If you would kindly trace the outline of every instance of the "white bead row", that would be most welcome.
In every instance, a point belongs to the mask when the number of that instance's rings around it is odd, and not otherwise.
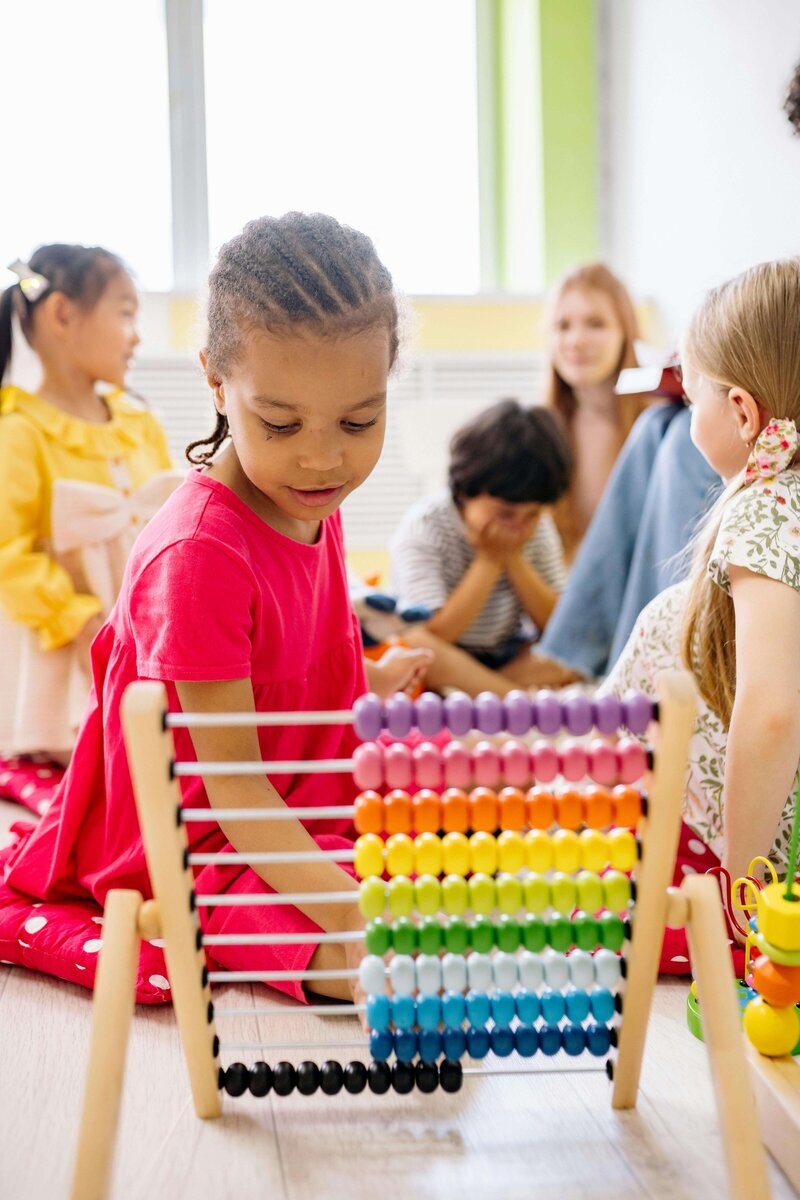
[[[385,992],[387,979],[395,995],[415,993],[434,994],[441,990],[464,993],[467,989],[487,993],[493,988],[511,990],[518,985],[534,992],[545,985],[560,991],[571,984],[584,990],[595,984],[613,989],[621,977],[621,958],[611,950],[602,948],[591,954],[576,948],[568,955],[548,948],[540,953],[525,951],[515,954],[499,951],[492,955],[473,952],[467,955],[447,954],[443,956],[420,954],[416,958],[406,955],[395,955],[387,965],[381,957],[369,954],[362,959],[359,969],[359,983],[367,995]]]

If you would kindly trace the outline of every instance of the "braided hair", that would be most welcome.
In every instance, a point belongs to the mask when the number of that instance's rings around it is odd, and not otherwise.
[[[390,364],[396,360],[398,345],[398,309],[391,276],[379,259],[370,238],[326,215],[291,212],[278,218],[262,217],[249,222],[239,234],[223,246],[209,279],[207,354],[208,369],[220,375],[237,359],[247,332],[255,327],[279,333],[300,325],[327,336],[349,336],[384,324],[390,338]],[[201,465],[211,460],[229,434],[226,415],[217,412],[213,433],[188,445],[185,455],[192,464]]]

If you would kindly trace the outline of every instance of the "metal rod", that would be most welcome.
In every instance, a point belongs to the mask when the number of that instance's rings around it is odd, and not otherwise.
[[[216,823],[223,819],[228,820],[276,820],[295,819],[299,820],[352,818],[356,812],[353,804],[343,806],[317,807],[245,808],[241,809],[216,807],[212,809],[206,808],[187,808],[181,810],[181,819],[185,822],[195,822]]]
[[[210,983],[261,982],[331,980],[336,979],[354,979],[358,977],[359,973],[358,969],[344,969],[340,970],[330,969],[313,969],[301,971],[287,970],[263,971],[210,971],[208,977]]]
[[[357,891],[342,890],[333,892],[283,893],[266,893],[254,895],[226,894],[201,894],[196,897],[195,904],[197,908],[291,905],[302,905],[318,903],[325,904],[345,903],[352,904],[357,900]]]
[[[353,862],[355,858],[355,850],[336,850],[330,851],[319,850],[313,851],[278,852],[253,852],[243,853],[230,851],[188,854],[189,865],[213,865],[256,864],[311,863],[328,861],[343,862]]]
[[[206,713],[167,713],[166,718],[166,726],[172,728],[248,726],[316,725],[353,724],[355,719],[353,710],[331,710],[327,711],[304,711],[267,713],[263,712]]]
[[[328,1039],[311,1042],[307,1041],[272,1042],[264,1041],[220,1042],[220,1051],[292,1050],[297,1049],[326,1049],[338,1047],[351,1047],[357,1050],[369,1050],[368,1039],[357,1040],[350,1039]]]
[[[232,934],[204,935],[203,946],[239,946],[300,945],[313,945],[327,943],[353,943],[363,941],[365,936],[364,930],[338,933],[309,932],[292,934]]]
[[[512,1068],[508,1067],[468,1068],[463,1069],[463,1076],[500,1075],[525,1075],[558,1074],[567,1075],[575,1073],[587,1073],[606,1074],[605,1064],[589,1067],[576,1067],[572,1068],[558,1067],[540,1069],[534,1068]]]
[[[277,1016],[297,1016],[299,1009],[295,1006],[283,1006],[279,1008],[234,1008],[218,1007],[214,1005],[214,1018],[224,1017]],[[331,1016],[346,1016],[357,1015],[366,1011],[366,1004],[331,1004],[329,1005],[303,1005],[302,1010],[303,1016],[308,1014],[322,1017]]]
[[[173,762],[173,774],[178,777],[279,774],[313,773],[352,773],[354,766],[353,759],[326,760],[275,761],[269,762],[252,760],[224,762]]]

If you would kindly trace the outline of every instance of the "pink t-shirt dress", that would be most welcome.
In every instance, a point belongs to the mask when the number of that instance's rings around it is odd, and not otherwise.
[[[93,687],[70,766],[49,812],[7,859],[5,882],[14,889],[41,900],[93,899],[102,905],[110,887],[134,888],[152,896],[120,723],[120,702],[128,683],[141,678],[165,681],[171,710],[181,711],[173,681],[251,679],[257,708],[265,711],[347,709],[366,688],[360,630],[348,596],[340,514],[322,520],[318,541],[309,547],[271,529],[226,486],[195,470],[142,532],[129,561],[118,601],[92,647]],[[350,757],[357,741],[351,726],[289,726],[258,730],[264,760]],[[318,927],[303,914],[290,906],[203,909],[201,920],[206,933],[314,931]],[[273,776],[272,783],[290,806],[351,804],[356,791],[350,774]],[[303,969],[316,946],[290,946],[215,948],[210,964],[229,969]],[[255,893],[271,890],[250,868],[206,866],[196,871],[196,890],[205,893],[228,891]],[[340,820],[305,822],[321,848],[350,848],[355,835],[350,821]],[[209,851],[231,849],[218,825],[189,824],[191,849]],[[182,779],[183,800],[194,807],[209,805],[202,779]],[[189,731],[177,730],[176,758],[196,760]],[[305,999],[301,983],[277,985],[290,994]]]

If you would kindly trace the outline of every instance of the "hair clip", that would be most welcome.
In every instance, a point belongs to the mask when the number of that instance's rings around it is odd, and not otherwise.
[[[27,300],[32,303],[36,301],[50,285],[50,281],[44,276],[36,272],[26,263],[19,259],[8,265],[7,269],[17,276],[20,289]]]

